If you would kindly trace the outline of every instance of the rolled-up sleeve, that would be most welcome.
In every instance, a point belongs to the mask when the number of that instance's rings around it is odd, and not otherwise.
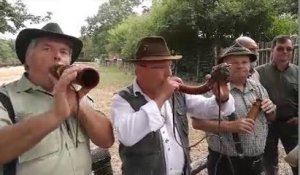
[[[230,93],[229,98],[230,99],[226,102],[221,104],[220,109],[217,103],[215,96],[210,97],[208,98],[201,95],[192,95],[186,94],[186,98],[187,110],[194,118],[203,119],[217,119],[219,115],[219,109],[221,110],[221,116],[226,116],[231,114],[235,110],[234,99]]]
[[[112,98],[112,107],[111,112],[112,120],[113,124],[118,136],[119,141],[126,146],[131,146],[135,144],[152,131],[156,131],[162,127],[165,121],[163,117],[161,116],[160,111],[156,103],[151,100],[141,107],[139,111],[134,111],[133,109],[127,101],[117,94]]]

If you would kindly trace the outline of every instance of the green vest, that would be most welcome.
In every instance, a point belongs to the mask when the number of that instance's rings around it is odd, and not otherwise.
[[[122,164],[122,174],[125,175],[166,175],[166,165],[164,153],[163,142],[160,134],[158,129],[158,131],[150,133],[134,145],[129,147],[124,146],[121,142],[119,148],[119,153],[121,158]],[[184,146],[188,146],[189,142],[188,137],[188,121],[186,115],[186,106],[184,94],[178,92],[174,94],[174,110],[175,126],[179,134],[181,142]],[[132,85],[117,93],[122,97],[128,102],[135,111],[139,111],[140,107],[147,103],[146,99],[141,94],[135,95],[133,93]],[[184,174],[186,175],[190,174],[191,169],[190,166],[190,154],[189,156],[190,148],[183,148],[185,156]],[[173,106],[173,98],[170,99],[171,106]]]

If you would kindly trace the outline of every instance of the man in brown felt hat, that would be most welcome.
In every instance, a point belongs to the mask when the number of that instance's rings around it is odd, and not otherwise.
[[[135,58],[128,61],[134,64],[136,77],[131,85],[123,89],[113,96],[112,107],[112,118],[120,143],[119,152],[122,162],[122,173],[126,175],[152,175],[190,174],[190,161],[189,148],[185,148],[189,145],[188,136],[188,120],[186,116],[187,111],[197,116],[206,116],[217,117],[219,108],[216,97],[206,98],[201,95],[192,95],[186,94],[176,91],[182,82],[180,78],[172,75],[172,61],[181,59],[182,55],[171,55],[167,45],[163,37],[155,36],[142,38],[138,44]],[[229,94],[227,85],[224,93],[220,95],[222,115],[228,115],[234,111],[234,102],[232,96]]]
[[[54,23],[49,23],[41,29],[25,29],[20,32],[16,39],[16,50],[18,58],[25,67],[25,72],[19,80],[8,84],[1,87],[0,120],[0,172],[4,174],[30,175],[34,174],[73,175],[86,175],[91,173],[91,158],[89,144],[90,139],[97,145],[101,147],[109,147],[113,144],[114,140],[111,123],[104,114],[94,109],[94,105],[92,100],[85,95],[92,89],[83,87],[75,93],[72,83],[80,71],[87,67],[83,65],[77,65],[65,70],[58,80],[49,73],[50,67],[57,65],[70,65],[77,59],[82,47],[82,41],[74,37],[64,34],[58,24]],[[12,102],[10,106],[8,101]]]
[[[234,45],[236,46],[228,48],[219,59],[219,64],[224,62],[231,65],[230,74],[230,93],[232,94],[235,101],[235,112],[228,116],[223,117],[220,122],[217,120],[203,120],[193,119],[192,122],[194,128],[206,131],[208,136],[207,138],[209,154],[207,163],[208,175],[261,175],[264,170],[263,166],[262,157],[266,141],[267,133],[267,120],[274,120],[276,107],[269,98],[267,92],[261,84],[255,81],[248,79],[250,67],[250,63],[256,61],[256,55],[246,48]],[[247,117],[249,111],[256,99],[262,99],[261,106],[257,106],[261,109],[255,119]],[[220,137],[216,136],[219,132]]]

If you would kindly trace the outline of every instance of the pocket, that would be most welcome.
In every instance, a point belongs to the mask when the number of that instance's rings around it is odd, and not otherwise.
[[[46,157],[56,153],[59,151],[60,142],[59,135],[59,129],[60,128],[56,129],[50,133],[39,142],[30,149],[24,153],[19,156],[19,163],[21,163],[34,160],[37,159]]]
[[[184,132],[184,134],[188,135],[189,128],[188,127],[188,120],[186,115],[187,109],[184,107],[180,107],[176,109],[178,124],[181,125]]]
[[[287,85],[289,87],[285,87],[288,89],[288,94],[289,92],[288,96],[294,97],[292,96],[298,96],[298,82],[294,81],[295,82],[288,82]]]

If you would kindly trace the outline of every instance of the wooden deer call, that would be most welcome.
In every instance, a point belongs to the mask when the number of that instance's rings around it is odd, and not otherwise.
[[[100,77],[98,73],[95,69],[91,68],[86,68],[79,72],[74,83],[77,84],[81,85],[83,87],[91,88],[95,87],[99,83]],[[71,67],[71,65],[55,65],[51,67],[49,71],[54,77],[58,78],[62,75],[63,71]]]
[[[221,93],[223,88],[228,88],[225,86],[227,86],[226,84],[229,80],[229,65],[225,63],[223,63],[216,66],[214,66],[210,74],[211,76],[212,77],[203,84],[199,86],[194,86],[181,84],[179,87],[179,91],[184,93],[191,94],[203,94],[211,90],[214,83],[219,82],[220,86],[220,91]]]
[[[256,100],[252,105],[252,106],[249,111],[246,118],[250,118],[254,120],[255,121],[260,111],[260,108],[262,100],[260,99],[256,99]]]

